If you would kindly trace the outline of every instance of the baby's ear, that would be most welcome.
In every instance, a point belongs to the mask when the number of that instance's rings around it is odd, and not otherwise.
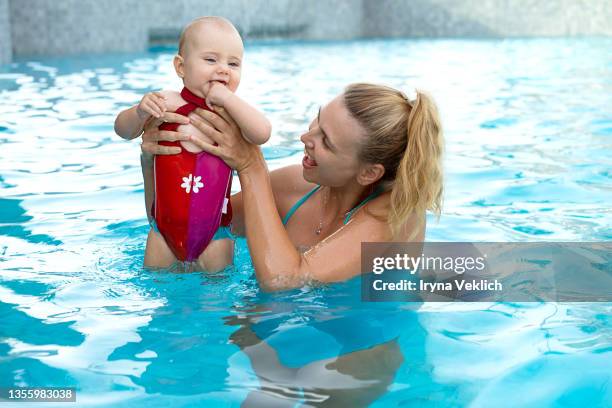
[[[184,71],[183,69],[184,61],[182,56],[177,54],[174,58],[173,62],[175,70],[177,74],[181,79],[184,78]]]

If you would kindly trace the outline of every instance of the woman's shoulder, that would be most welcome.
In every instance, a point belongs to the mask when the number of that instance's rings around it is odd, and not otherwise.
[[[390,200],[391,194],[388,190],[375,195],[375,196],[364,205],[362,211],[357,211],[355,217],[359,216],[363,218],[372,219],[379,221],[386,221],[389,214],[390,208]]]
[[[348,226],[364,228],[371,233],[375,232],[379,239],[383,237],[390,238],[390,232],[387,220],[389,215],[390,207],[390,192],[384,192],[371,199],[355,212],[351,217]],[[381,239],[383,242],[389,239]]]
[[[290,165],[271,171],[270,175],[272,186],[274,193],[295,194],[302,194],[317,186],[314,184],[306,181],[303,177],[301,165]]]
[[[270,176],[272,188],[279,213],[283,214],[301,197],[317,185],[307,182],[303,177],[301,165],[292,165],[270,171]]]
[[[393,239],[388,221],[391,209],[391,192],[387,191],[380,194],[375,198],[369,201],[362,210],[358,211],[352,218],[359,221],[354,224],[362,226],[372,232],[377,231],[382,236],[386,237],[383,241],[395,240],[400,241],[410,241],[414,240],[419,241],[424,238],[424,222],[419,222],[424,216],[424,214],[419,214],[415,212],[409,215],[398,229],[398,235]],[[419,229],[416,236],[412,236],[415,229]]]

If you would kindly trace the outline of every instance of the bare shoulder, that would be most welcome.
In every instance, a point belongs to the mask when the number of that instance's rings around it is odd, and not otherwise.
[[[284,217],[289,209],[298,198],[296,197],[308,189],[312,184],[305,181],[302,175],[302,167],[299,165],[292,165],[273,170],[269,174],[276,207],[281,217]],[[231,201],[233,209],[233,225],[232,232],[237,235],[244,236],[244,212],[242,196],[242,191],[231,196]]]
[[[174,111],[186,103],[183,99],[178,91],[168,90],[163,90],[158,92],[165,97],[168,110]]]
[[[301,165],[292,165],[273,170],[270,174],[271,184],[277,208],[282,218],[285,215],[291,206],[302,196],[311,189],[314,188],[315,184],[307,182],[303,177]]]
[[[367,231],[371,241],[386,241],[391,240],[391,232],[387,221],[390,209],[390,193],[386,192],[367,202],[364,206],[354,213],[346,227],[347,231],[358,231],[357,236]],[[375,235],[376,239],[372,239]]]
[[[270,172],[270,177],[273,190],[275,194],[300,194],[314,187],[315,185],[304,180],[302,173],[302,165],[291,165],[274,170]]]
[[[353,217],[361,226],[365,226],[385,242],[391,240],[404,242],[413,241],[419,242],[424,240],[425,226],[425,214],[412,213],[400,227],[398,232],[399,236],[392,238],[391,229],[388,222],[391,206],[391,192],[385,192],[365,205],[364,208],[357,212]],[[415,236],[414,230],[418,229]]]
[[[162,90],[158,92],[163,96],[169,98],[180,98],[182,99],[180,95],[180,92],[173,90]]]
[[[384,241],[396,240],[397,241],[422,241],[424,237],[425,215],[414,213],[410,215],[400,227],[398,232],[399,236],[392,238],[391,229],[388,222],[391,208],[391,192],[386,192],[367,203],[363,208],[356,212],[352,218],[358,225],[374,233]],[[416,236],[414,233],[415,229],[418,229]]]

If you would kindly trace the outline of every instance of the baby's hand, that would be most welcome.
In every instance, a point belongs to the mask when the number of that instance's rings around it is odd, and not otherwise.
[[[165,96],[158,92],[153,92],[145,94],[137,107],[137,114],[141,120],[145,120],[151,116],[156,118],[160,118],[167,109],[165,100],[167,100]]]
[[[212,108],[215,106],[220,107],[224,107],[225,103],[227,99],[232,93],[227,87],[219,83],[213,83],[209,90],[206,98],[206,102],[208,106]]]

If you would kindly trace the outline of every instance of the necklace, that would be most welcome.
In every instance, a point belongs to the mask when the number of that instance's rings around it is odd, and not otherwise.
[[[320,235],[323,229],[324,223],[324,219],[325,211],[329,198],[330,190],[326,190],[322,191],[322,203],[320,213],[319,223],[316,229],[315,228],[315,233],[316,235]],[[344,216],[348,215],[351,210],[349,210],[344,213]],[[325,195],[325,191],[329,192]]]
[[[327,196],[323,190],[322,195],[322,203],[320,213],[320,217],[318,226],[315,231],[315,235],[320,235],[322,231],[323,225],[323,219],[325,211],[325,208],[327,204]]]

